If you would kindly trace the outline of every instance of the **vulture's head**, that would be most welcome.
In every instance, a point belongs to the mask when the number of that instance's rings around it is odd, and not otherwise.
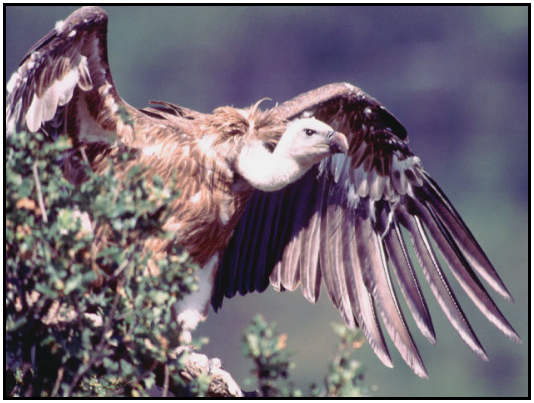
[[[253,140],[244,146],[239,155],[237,163],[237,170],[253,187],[265,191],[276,191],[294,182],[304,175],[311,167],[326,157],[335,153],[348,151],[348,142],[345,135],[336,131],[325,123],[314,118],[305,118],[292,121],[287,126],[274,150],[269,149],[261,140]]]
[[[288,124],[286,130],[279,140],[274,152],[280,155],[284,155],[295,160],[301,165],[308,168],[317,163],[327,156],[332,154],[341,152],[346,153],[348,149],[348,143],[345,135],[336,131],[327,124],[314,118],[296,119]]]

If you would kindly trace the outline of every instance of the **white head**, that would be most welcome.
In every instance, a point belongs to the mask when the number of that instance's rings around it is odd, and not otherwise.
[[[348,148],[348,143],[344,134],[337,132],[327,124],[314,118],[305,118],[292,121],[287,126],[286,130],[280,139],[274,151],[274,153],[291,158],[298,162],[302,167],[307,169],[327,156],[339,152],[347,152]]]
[[[255,188],[266,191],[273,191],[278,190],[299,179],[314,165],[329,155],[340,152],[348,152],[348,143],[344,134],[337,132],[327,124],[314,118],[305,118],[290,122],[275,148],[271,153],[262,141],[252,141],[245,145],[238,156],[237,165],[238,172]]]

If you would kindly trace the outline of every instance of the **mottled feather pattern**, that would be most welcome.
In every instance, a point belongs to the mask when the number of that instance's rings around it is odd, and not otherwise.
[[[237,223],[246,203],[252,194],[252,187],[241,185],[239,193],[235,191],[235,183],[241,179],[235,177],[230,163],[240,148],[240,143],[248,134],[249,124],[239,112],[214,111],[217,121],[229,122],[233,118],[235,123],[231,126],[232,134],[228,133],[223,139],[212,140],[213,127],[218,123],[213,123],[207,118],[200,116],[196,131],[182,132],[174,128],[163,126],[158,130],[157,126],[150,131],[150,138],[145,141],[143,147],[138,149],[138,156],[133,160],[119,165],[116,169],[119,175],[135,163],[147,168],[147,177],[157,174],[165,181],[170,181],[174,176],[177,180],[176,186],[180,191],[180,198],[170,205],[172,215],[167,226],[177,234],[175,241],[184,246],[199,264],[203,265],[216,252],[227,245],[233,229]],[[138,127],[144,127],[143,119],[151,119],[145,116],[136,118],[134,124],[135,132],[142,131]],[[166,249],[169,245],[152,245],[158,252]],[[220,116],[224,112],[225,117]]]
[[[76,11],[34,46],[24,58],[18,70],[12,76],[8,85],[6,117],[8,133],[25,128],[31,131],[40,130],[49,135],[55,136],[66,132],[78,141],[114,141],[115,134],[130,141],[132,137],[131,127],[124,123],[120,115],[120,108],[131,109],[118,95],[114,87],[107,59],[107,16],[104,11],[95,7],[87,7]],[[55,125],[51,126],[48,122],[53,118]],[[83,111],[87,115],[79,118]]]

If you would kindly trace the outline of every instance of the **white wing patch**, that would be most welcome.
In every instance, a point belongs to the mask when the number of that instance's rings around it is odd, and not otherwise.
[[[71,100],[74,91],[77,85],[85,92],[93,87],[88,68],[87,58],[81,55],[78,59],[78,64],[59,79],[56,79],[44,92],[41,97],[34,93],[31,103],[27,111],[25,119],[26,125],[30,132],[34,132],[38,131],[43,123],[52,119],[57,111],[58,106],[63,106]],[[12,76],[7,86],[8,93],[14,90],[16,86],[20,84],[21,76],[17,71]],[[39,52],[33,52],[28,63],[22,67],[29,71],[34,67],[35,62],[40,56]],[[15,119],[19,116],[14,113]],[[21,81],[25,82],[26,76]]]
[[[335,183],[340,183],[345,187],[346,193],[347,203],[353,207],[357,206],[360,198],[368,197],[372,200],[377,200],[384,199],[391,202],[395,202],[399,200],[400,196],[411,192],[411,185],[421,186],[423,182],[421,174],[422,169],[420,159],[416,156],[411,156],[400,160],[398,155],[395,152],[392,157],[391,175],[385,176],[377,174],[376,170],[366,171],[361,164],[357,169],[351,169],[349,158],[342,154],[336,154],[322,161],[319,166],[319,174],[323,174],[326,168],[332,176]]]
[[[64,25],[64,21],[62,20],[58,20],[55,25],[55,27],[54,27],[57,32],[60,33],[62,32]]]
[[[18,80],[20,79],[19,75],[17,71],[15,71],[11,76],[7,84],[6,85],[6,89],[7,93],[11,93],[14,89],[16,85]]]
[[[54,82],[43,94],[40,99],[35,92],[26,116],[26,124],[30,132],[35,132],[40,129],[41,124],[52,119],[56,112],[57,106],[61,106],[68,102],[71,99],[79,77],[77,69],[72,69],[63,78]]]

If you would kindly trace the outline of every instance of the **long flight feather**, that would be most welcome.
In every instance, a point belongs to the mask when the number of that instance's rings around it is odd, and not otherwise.
[[[371,347],[382,363],[388,367],[392,368],[393,364],[377,317],[372,295],[365,286],[362,271],[362,263],[358,254],[356,229],[354,220],[346,220],[344,223],[343,239],[346,274],[347,289],[355,314],[357,323],[362,329]]]
[[[483,359],[487,361],[488,357],[462,310],[453,293],[434,253],[419,218],[412,216],[405,211],[401,211],[399,215],[402,225],[406,227],[410,233],[411,237],[420,265],[434,295],[443,311],[464,342]]]
[[[424,191],[427,201],[426,205],[433,210],[443,225],[449,232],[468,261],[483,279],[496,291],[509,301],[513,300],[510,293],[496,271],[484,252],[470,231],[452,205],[436,183],[424,172],[425,184],[421,190]]]
[[[412,199],[416,210],[428,229],[445,259],[448,263],[453,274],[467,294],[486,317],[500,330],[514,341],[519,342],[520,338],[490,297],[454,242],[448,232],[435,218],[418,202]]]
[[[360,219],[356,222],[357,234],[358,254],[361,262],[363,262],[362,269],[368,279],[366,285],[376,301],[384,323],[387,330],[394,344],[407,364],[412,368],[417,375],[424,378],[429,377],[420,356],[418,350],[413,341],[405,323],[402,313],[398,305],[396,296],[389,277],[386,259],[381,243],[371,225],[370,216]]]

